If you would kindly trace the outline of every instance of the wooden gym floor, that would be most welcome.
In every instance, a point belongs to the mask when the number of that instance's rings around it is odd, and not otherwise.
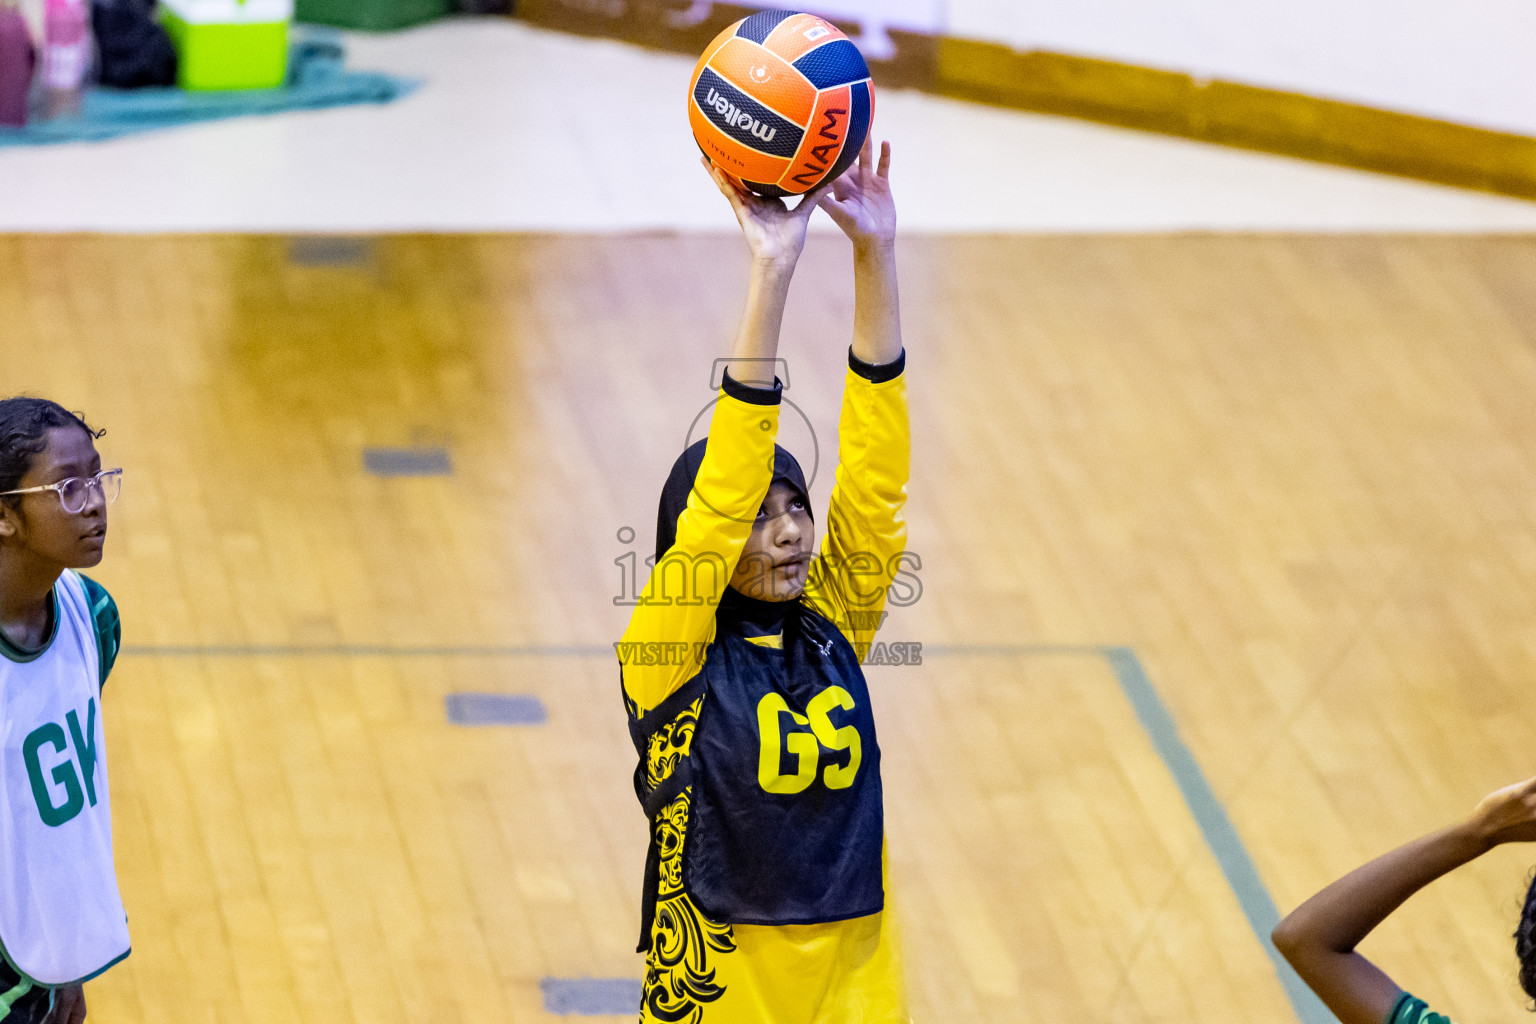
[[[1357,862],[1468,810],[1485,791],[1536,772],[1536,238],[1332,236],[916,237],[902,251],[915,462],[909,518],[922,595],[890,615],[884,638],[924,644],[923,665],[871,669],[885,756],[893,888],[917,1022],[1320,1021],[1292,1005],[1248,919],[1269,899],[1284,910]],[[88,988],[92,1020],[106,1024],[544,1021],[543,980],[640,977],[634,944],[645,827],[628,784],[632,761],[609,644],[622,631],[625,556],[649,549],[658,485],[702,408],[741,301],[745,256],[732,236],[396,236],[356,242],[250,237],[0,237],[1,392],[51,395],[105,427],[104,459],[127,470],[99,577],[120,601],[127,647],[106,692],[119,870],[136,952]],[[1521,1005],[1508,937],[1535,849],[1504,849],[1420,896],[1365,946],[1400,981],[1461,1021],[1513,1017]],[[839,238],[812,238],[786,322],[790,448],[824,459],[813,492],[825,502],[851,308],[849,258]],[[548,710],[546,724],[478,728],[449,724],[444,698],[463,691],[532,695]],[[448,475],[385,478],[366,471],[365,450],[446,449]],[[1105,647],[1127,650],[1179,736],[1149,720]],[[1223,821],[1256,872],[1255,887],[1234,886]]]

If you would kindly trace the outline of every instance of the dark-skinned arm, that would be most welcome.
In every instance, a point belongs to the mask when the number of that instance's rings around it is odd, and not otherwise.
[[[1321,890],[1286,917],[1273,932],[1273,941],[1295,970],[1343,1024],[1383,1024],[1401,999],[1404,991],[1378,967],[1355,950],[1358,944],[1381,922],[1421,888],[1502,843],[1536,841],[1536,778],[1497,791],[1482,800],[1468,819],[1431,833],[1373,860]]]

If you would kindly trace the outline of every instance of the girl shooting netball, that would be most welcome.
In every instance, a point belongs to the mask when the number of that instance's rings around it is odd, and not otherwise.
[[[117,654],[120,635],[116,606],[103,588],[74,570],[93,567],[102,560],[107,528],[107,507],[117,495],[121,469],[102,470],[94,433],[81,418],[52,402],[30,398],[0,400],[0,733],[0,785],[8,815],[0,831],[0,1024],[79,1024],[87,1015],[81,984],[129,954],[128,934],[114,869],[106,754],[99,696]]]
[[[904,507],[909,438],[894,256],[896,214],[889,184],[890,145],[884,146],[877,167],[867,141],[856,168],[789,207],[782,200],[752,196],[713,166],[709,171],[735,212],[752,254],[747,303],[706,440],[690,446],[675,463],[661,495],[655,565],[619,650],[657,643],[684,645],[690,655],[665,665],[621,664],[623,692],[638,753],[635,789],[651,822],[640,949],[648,952],[641,1021],[893,1024],[907,1020],[900,962],[883,875],[884,840],[879,748],[860,659],[873,637],[890,577],[849,578],[849,566],[892,566],[905,544]],[[776,445],[781,386],[772,375],[785,299],[811,214],[825,209],[854,244],[856,321],[839,428],[839,465],[819,551],[804,475],[794,457]],[[688,601],[673,601],[665,581],[685,577],[700,584]]]

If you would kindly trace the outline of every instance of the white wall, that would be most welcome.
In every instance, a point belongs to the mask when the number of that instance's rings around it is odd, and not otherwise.
[[[800,8],[862,24],[861,45],[873,56],[886,56],[891,48],[884,29],[897,27],[1005,43],[1022,50],[1042,49],[1107,59],[1296,92],[1536,136],[1536,0],[801,0]],[[756,7],[785,7],[785,0],[745,0]]]
[[[1330,98],[1536,136],[1536,0],[1097,0],[947,0],[946,32],[956,36],[1002,42],[1021,50],[1042,49],[1103,58]],[[882,0],[863,0],[870,7],[882,7]]]
[[[795,9],[809,11],[829,18],[858,22],[862,31],[858,41],[864,53],[873,58],[888,58],[895,50],[886,32],[887,28],[900,28],[932,34],[944,32],[945,0],[802,0],[796,5],[783,0],[739,0],[746,5],[770,9]]]
[[[403,32],[345,34],[350,65],[424,80],[421,90],[398,102],[234,119],[96,144],[0,148],[0,231],[223,232],[535,231],[539,232],[736,231],[733,215],[700,169],[682,101],[695,58],[542,30],[511,19],[450,19]],[[1062,118],[1039,116],[903,90],[883,91],[874,130],[893,143],[903,230],[916,233],[1253,231],[1332,232],[1536,232],[1536,203]],[[588,101],[572,105],[528,102],[528,97],[579,94]],[[817,215],[811,230],[838,234],[830,219]],[[1007,189],[996,186],[999,167],[1010,168]],[[0,313],[0,353],[7,324]],[[550,201],[571,194],[581,202]]]

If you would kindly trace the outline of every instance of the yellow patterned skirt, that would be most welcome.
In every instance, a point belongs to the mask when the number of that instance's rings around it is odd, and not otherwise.
[[[883,913],[827,924],[772,926],[732,925],[708,921],[680,887],[669,892],[665,869],[648,958],[640,1022],[649,1024],[909,1024],[901,957],[889,885]]]

